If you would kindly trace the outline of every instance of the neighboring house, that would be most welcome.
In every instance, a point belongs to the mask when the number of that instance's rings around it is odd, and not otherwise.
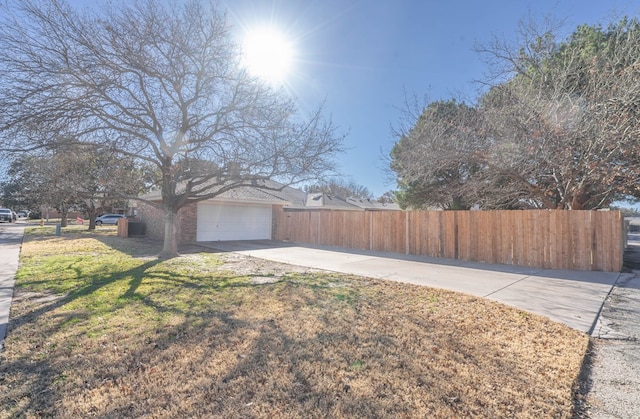
[[[303,210],[345,210],[362,211],[362,209],[347,202],[347,199],[340,198],[326,193],[308,193],[304,208],[300,208]]]
[[[382,203],[366,198],[355,198],[351,197],[345,198],[325,193],[308,193],[304,207],[286,207],[285,210],[349,210],[353,211],[374,210],[402,210],[396,203]]]
[[[366,198],[347,198],[346,202],[352,205],[354,205],[365,210],[376,211],[397,211],[401,210],[400,206],[395,203],[383,203],[373,200]]]
[[[267,181],[263,184],[270,189],[263,189],[256,186],[243,186],[225,192],[212,199],[190,204],[180,209],[177,215],[178,240],[182,243],[206,241],[246,240],[272,239],[273,235],[276,211],[327,210],[349,210],[358,211],[371,210],[400,209],[390,203],[385,207],[378,203],[369,202],[356,204],[352,198],[348,200],[325,194],[308,194],[300,190],[271,181]],[[162,210],[140,201],[137,208],[137,214],[146,225],[147,235],[158,240],[164,238],[164,215]],[[154,191],[143,196],[147,200],[160,202],[160,191]]]

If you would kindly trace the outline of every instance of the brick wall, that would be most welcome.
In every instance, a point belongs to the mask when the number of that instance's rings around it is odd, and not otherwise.
[[[163,211],[148,204],[140,201],[137,208],[137,214],[141,221],[145,223],[147,237],[161,241],[164,237],[164,230]]]
[[[176,218],[177,226],[178,243],[188,243],[196,241],[197,215],[197,208],[196,204],[189,204],[179,210]],[[147,236],[153,239],[160,240],[164,240],[164,211],[142,202],[138,204],[138,215],[142,221],[146,224],[146,230]]]
[[[195,204],[190,204],[180,209],[178,213],[178,235],[180,243],[191,243],[196,241],[197,219],[197,205]]]

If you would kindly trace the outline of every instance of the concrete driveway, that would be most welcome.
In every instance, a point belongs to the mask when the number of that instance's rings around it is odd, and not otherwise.
[[[2,349],[9,319],[9,315],[12,298],[16,272],[18,267],[19,257],[24,231],[25,223],[9,224],[2,223],[0,226],[0,352]]]
[[[261,241],[206,242],[197,244],[220,251],[233,252],[274,261],[343,273],[447,289],[466,293],[500,302],[530,312],[542,315],[587,333],[592,333],[597,319],[605,300],[621,274],[615,273],[560,270],[549,270],[516,266],[477,263],[400,254],[365,251],[343,248],[303,245],[283,242]]]

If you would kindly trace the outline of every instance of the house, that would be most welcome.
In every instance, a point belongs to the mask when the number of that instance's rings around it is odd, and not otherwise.
[[[397,211],[401,210],[400,206],[396,203],[385,203],[376,201],[369,198],[353,198],[351,197],[346,199],[346,202],[352,205],[356,206],[365,210],[374,211]]]
[[[279,211],[296,211],[339,210],[362,211],[369,210],[399,210],[396,204],[381,204],[353,198],[345,199],[321,193],[306,193],[298,189],[287,186],[268,180],[254,186],[243,186],[224,192],[212,199],[190,204],[180,209],[177,216],[178,241],[182,243],[210,241],[271,239],[275,230],[275,214]],[[137,208],[137,214],[145,224],[148,236],[158,239],[164,238],[164,215],[162,210],[141,201]],[[160,202],[160,191],[154,191],[143,196],[147,200]]]
[[[306,202],[303,207],[290,206],[284,208],[285,211],[300,210],[327,210],[372,211],[379,210],[392,211],[402,210],[396,203],[381,203],[369,198],[357,198],[351,197],[345,198],[325,193],[307,193]]]
[[[305,205],[301,210],[338,210],[361,211],[362,209],[347,202],[347,199],[342,198],[326,193],[308,193]]]

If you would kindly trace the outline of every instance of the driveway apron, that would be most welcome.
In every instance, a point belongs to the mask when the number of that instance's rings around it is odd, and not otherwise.
[[[223,251],[231,251],[269,260],[343,273],[453,290],[497,301],[526,311],[545,316],[581,331],[591,334],[605,300],[619,277],[620,273],[540,269],[517,266],[476,263],[464,261],[332,247],[303,245],[274,241],[237,241],[233,242],[210,242],[197,244]]]
[[[25,224],[0,224],[0,351],[2,351],[7,329],[15,279],[15,275],[18,268],[20,250],[24,233]]]

